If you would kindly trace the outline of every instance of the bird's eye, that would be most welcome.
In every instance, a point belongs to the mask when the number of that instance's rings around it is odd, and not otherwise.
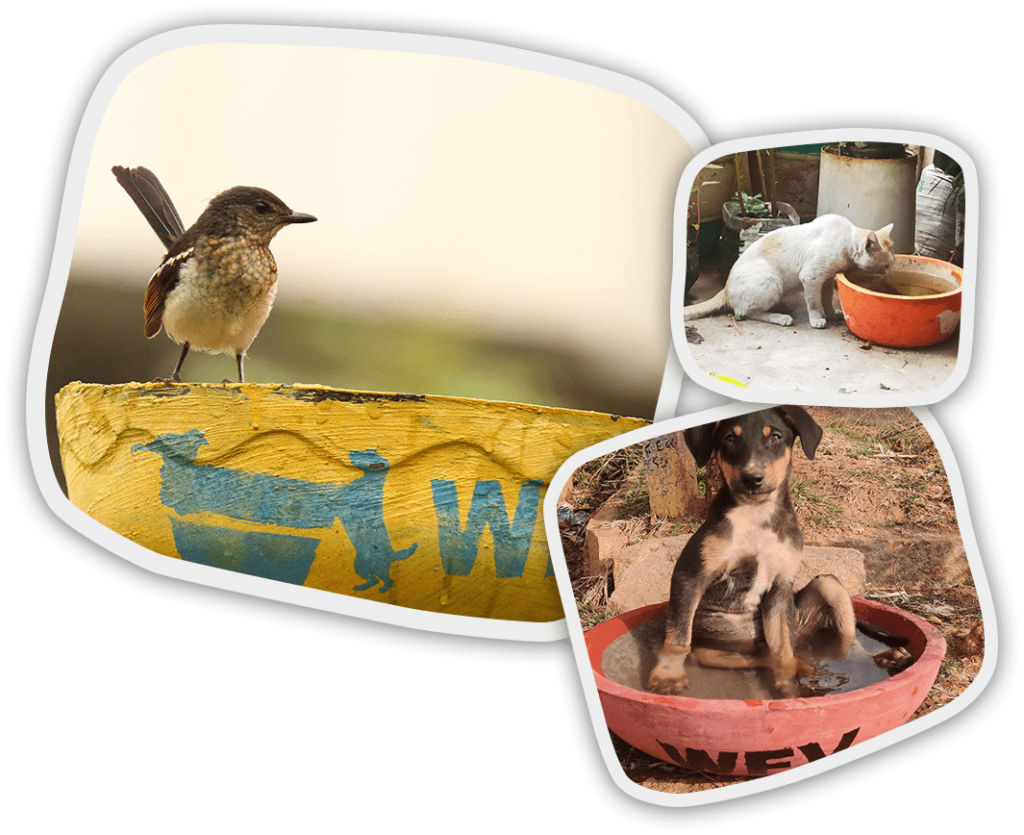
[[[254,204],[254,208],[257,213],[261,215],[265,215],[271,210],[267,202],[259,201]]]

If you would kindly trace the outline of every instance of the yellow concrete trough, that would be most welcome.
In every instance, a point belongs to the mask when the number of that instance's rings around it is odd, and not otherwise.
[[[419,611],[522,622],[556,622],[564,618],[541,518],[542,497],[559,464],[578,450],[646,424],[645,420],[545,407],[447,397],[341,391],[320,386],[131,384],[106,386],[71,383],[56,398],[61,457],[71,502],[100,524],[155,553],[201,565]]]

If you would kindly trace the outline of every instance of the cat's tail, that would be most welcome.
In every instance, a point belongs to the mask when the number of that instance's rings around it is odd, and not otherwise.
[[[685,320],[701,318],[706,317],[730,308],[730,307],[725,287],[717,295],[705,301],[684,307],[683,315]]]

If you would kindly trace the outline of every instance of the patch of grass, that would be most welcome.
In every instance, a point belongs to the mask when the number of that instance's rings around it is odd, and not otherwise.
[[[643,444],[635,444],[585,463],[574,473],[574,503],[577,508],[597,508],[623,487],[638,470],[642,473],[643,453]]]
[[[837,522],[842,518],[842,507],[828,500],[827,496],[812,486],[809,481],[799,480],[790,480],[790,490],[796,511],[817,523],[829,524]]]
[[[623,496],[623,516],[649,515],[651,511],[649,493],[646,481],[646,469],[642,466],[638,466],[633,472],[633,477]]]
[[[610,616],[606,610],[594,606],[590,604],[577,601],[577,610],[582,629],[585,631],[598,625],[609,619]]]
[[[573,589],[576,602],[577,612],[582,628],[587,630],[615,616],[608,606],[608,598],[609,590],[607,577],[591,577],[576,582]]]
[[[826,423],[827,433],[844,436],[854,444],[849,453],[853,458],[870,458],[893,452],[916,456],[933,452],[933,443],[926,429],[909,410],[901,408],[862,411],[842,409],[831,411]]]
[[[664,534],[670,536],[677,536],[695,533],[698,528],[703,524],[703,520],[695,520],[691,519],[684,522],[671,522],[663,530]]]

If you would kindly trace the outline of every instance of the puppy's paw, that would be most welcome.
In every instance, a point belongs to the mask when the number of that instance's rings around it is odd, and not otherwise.
[[[811,663],[804,659],[798,657],[796,660],[795,678],[805,678],[817,676],[818,672]]]
[[[683,695],[689,687],[690,683],[687,674],[682,674],[677,677],[664,677],[653,672],[648,682],[648,689],[650,692],[664,695]]]
[[[793,698],[799,698],[807,694],[807,689],[796,680],[792,679],[779,682],[776,682],[776,687],[782,698],[790,699]]]
[[[908,667],[913,661],[913,657],[905,648],[897,647],[874,655],[873,659],[876,665],[888,669],[892,675]]]
[[[775,658],[771,664],[774,675],[776,687],[785,693],[789,690],[791,685],[799,678],[815,675],[817,673],[808,662],[796,656],[790,656],[786,658]]]
[[[823,317],[813,316],[813,314],[810,318],[810,324],[813,328],[817,329],[821,329],[825,328],[827,324],[827,320]]]
[[[648,681],[648,690],[652,692],[667,695],[679,695],[689,688],[690,683],[684,667],[686,655],[669,655],[661,654],[655,667],[650,674]]]

